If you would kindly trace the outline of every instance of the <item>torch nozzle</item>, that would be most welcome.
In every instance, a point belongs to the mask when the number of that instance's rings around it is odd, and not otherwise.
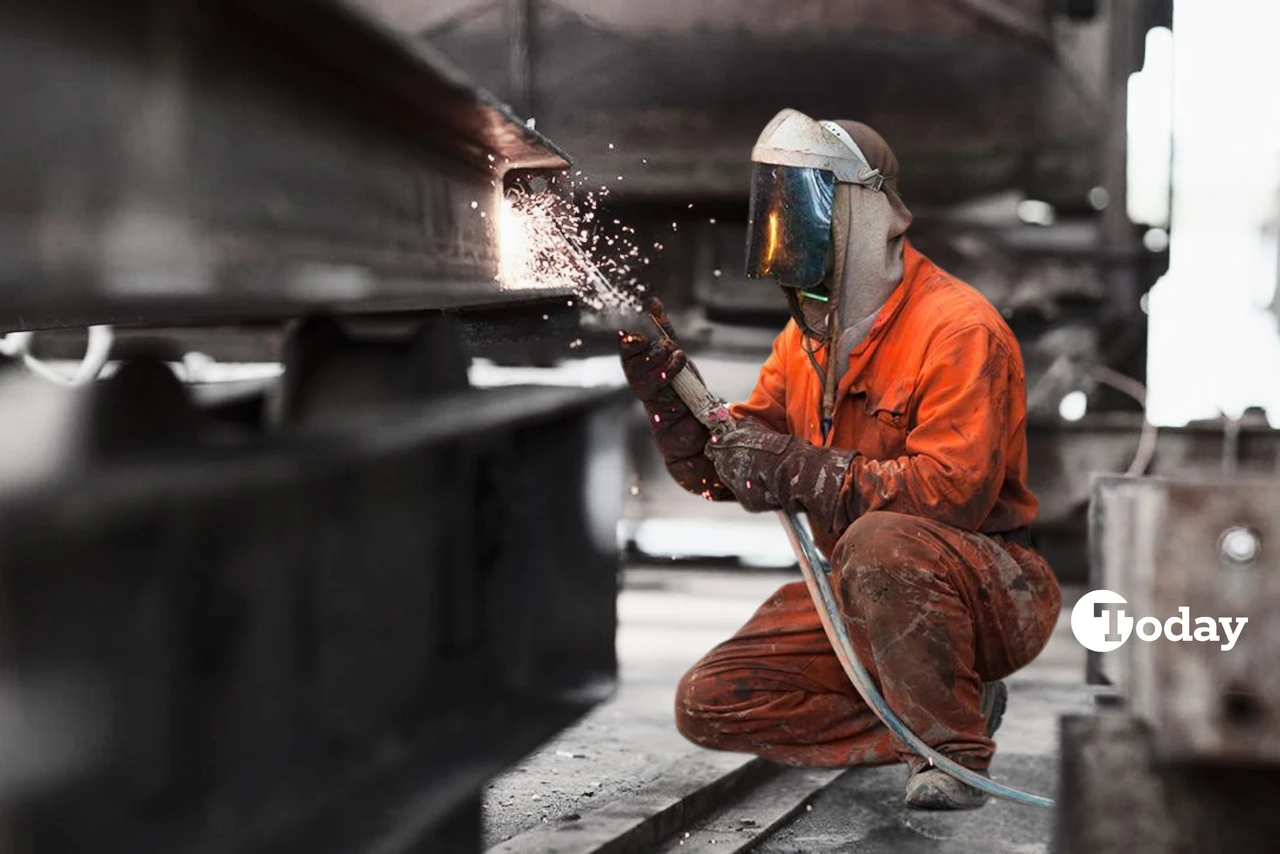
[[[677,341],[675,333],[662,303],[659,299],[654,298],[649,301],[646,307],[647,314],[660,331],[662,335],[673,341]]]

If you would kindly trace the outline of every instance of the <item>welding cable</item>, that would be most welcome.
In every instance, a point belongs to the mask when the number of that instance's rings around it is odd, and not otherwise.
[[[1079,363],[1066,355],[1059,355],[1027,393],[1028,408],[1037,408],[1042,402],[1046,395],[1052,393],[1056,383],[1067,383],[1069,387],[1079,385],[1082,374],[1095,382],[1109,387],[1133,399],[1142,409],[1143,420],[1138,446],[1125,474],[1131,476],[1145,474],[1154,456],[1158,438],[1158,427],[1147,418],[1147,391],[1145,385],[1137,380],[1103,365]]]
[[[993,781],[947,758],[928,745],[902,723],[880,694],[870,674],[858,658],[843,622],[829,579],[830,565],[817,550],[795,514],[779,511],[778,515],[795,553],[826,634],[843,668],[861,697],[885,726],[915,753],[954,778],[991,795],[1025,805],[1051,807],[1055,804],[1051,799],[1022,791]]]
[[[1158,436],[1158,428],[1147,418],[1147,391],[1145,385],[1133,378],[1102,365],[1092,365],[1087,368],[1089,374],[1094,380],[1110,387],[1132,398],[1143,408],[1143,424],[1138,447],[1126,472],[1128,476],[1144,475],[1155,453]]]
[[[88,328],[88,340],[85,354],[71,378],[29,353],[34,332],[28,331],[16,332],[0,337],[0,353],[13,358],[20,358],[27,369],[44,379],[61,385],[79,386],[96,380],[108,361],[114,341],[113,328],[108,325],[93,325]]]
[[[113,328],[108,325],[90,325],[88,329],[88,338],[85,355],[71,380],[71,385],[80,385],[92,382],[98,378],[109,359],[114,342]]]

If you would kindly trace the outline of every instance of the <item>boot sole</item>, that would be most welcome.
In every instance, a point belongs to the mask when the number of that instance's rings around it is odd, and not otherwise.
[[[931,769],[919,773],[927,778],[909,780],[904,803],[906,807],[917,810],[940,811],[959,811],[977,809],[985,805],[989,798],[985,793],[952,779],[939,769]]]

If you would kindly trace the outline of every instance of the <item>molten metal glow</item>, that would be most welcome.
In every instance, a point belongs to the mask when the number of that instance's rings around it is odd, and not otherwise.
[[[551,289],[572,291],[590,308],[597,310],[608,308],[642,310],[644,286],[638,283],[630,265],[637,260],[648,263],[630,237],[635,231],[613,219],[613,226],[605,226],[598,215],[596,193],[588,193],[583,201],[571,202],[552,193],[530,194],[513,189],[502,199],[498,217],[498,238],[500,254],[499,282],[504,289]]]
[[[556,228],[554,215],[549,203],[539,204],[539,197],[520,194],[505,196],[501,202],[498,224],[498,234],[500,254],[500,282],[504,289],[572,289],[575,285],[572,268],[561,255],[567,252],[566,244]]]

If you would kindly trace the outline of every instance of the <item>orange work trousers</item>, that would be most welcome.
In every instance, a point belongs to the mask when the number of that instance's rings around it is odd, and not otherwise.
[[[1034,551],[924,518],[890,512],[871,512],[856,520],[841,537],[832,554],[833,586],[855,649],[891,708],[926,743],[971,769],[986,769],[995,750],[980,707],[980,683],[1002,679],[1030,662],[1045,647],[1060,612],[1060,587],[1046,562]],[[686,738],[707,748],[753,753],[784,764],[824,767],[919,761],[875,716],[858,695],[833,652],[803,581],[783,585],[733,637],[717,646],[681,678],[675,704],[677,727]]]

